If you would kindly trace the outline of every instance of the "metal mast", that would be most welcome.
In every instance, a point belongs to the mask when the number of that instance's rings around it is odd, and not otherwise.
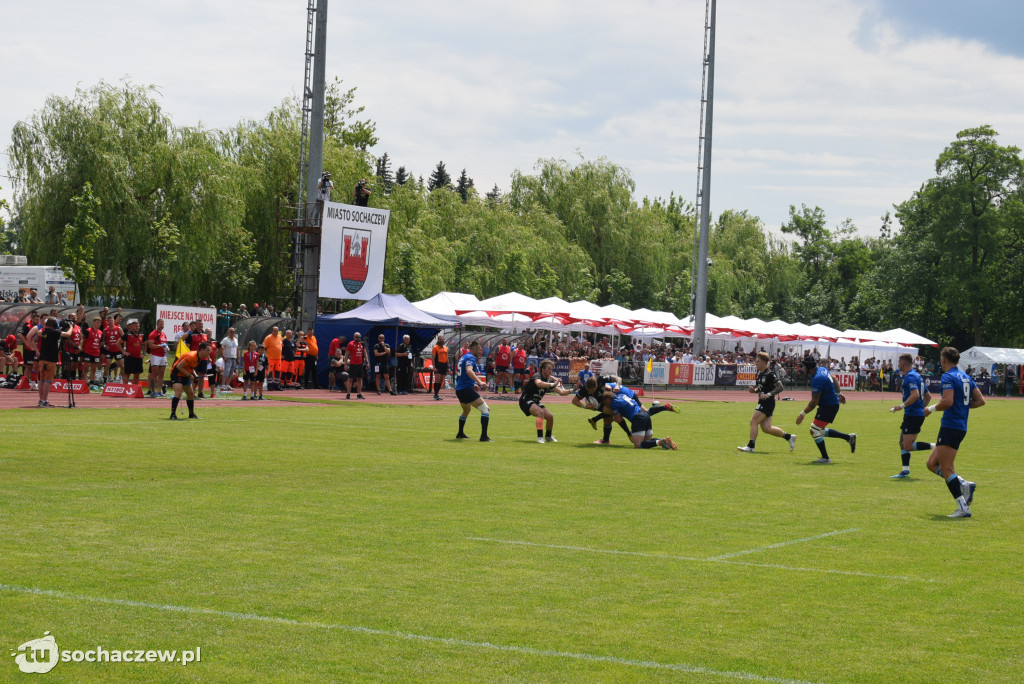
[[[694,317],[694,353],[702,353],[706,346],[706,324],[709,235],[709,207],[711,168],[714,76],[716,0],[707,0],[705,24],[705,39],[703,61],[703,76],[701,106],[701,129],[698,154],[698,183],[696,199],[696,216],[699,220],[694,240],[694,266],[691,270],[692,277],[691,290],[691,313]]]
[[[308,172],[308,153],[310,114],[312,109],[313,93],[311,82],[314,55],[313,46],[316,11],[315,0],[308,0],[307,9],[307,26],[305,48],[305,66],[301,105],[301,123],[300,156],[297,189],[295,198],[296,212],[296,226],[304,225],[306,217],[306,184]],[[303,256],[306,239],[304,231],[293,231],[292,236],[292,249],[291,268],[294,275],[293,295],[295,311],[300,312],[302,308]]]
[[[312,327],[316,314],[319,285],[319,268],[321,236],[319,229],[321,217],[316,214],[318,206],[309,199],[316,197],[318,184],[323,168],[323,156],[325,85],[325,67],[328,0],[316,0],[315,15],[315,38],[311,54],[309,29],[312,25],[312,14],[309,15],[307,33],[306,82],[304,86],[303,119],[309,118],[308,159],[306,166],[306,182],[305,203],[298,203],[306,212],[306,222],[316,222],[317,230],[302,233],[302,248],[300,254],[302,262],[302,274],[297,280],[301,289],[300,330]],[[312,88],[309,87],[310,65],[312,57]],[[310,11],[314,0],[309,0]]]

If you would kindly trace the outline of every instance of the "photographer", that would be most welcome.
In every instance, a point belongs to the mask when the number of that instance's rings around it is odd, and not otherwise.
[[[39,398],[38,407],[50,407],[48,397],[55,374],[57,365],[61,340],[65,335],[59,331],[57,321],[51,317],[46,319],[40,337],[38,364],[39,364],[39,381],[38,388]],[[64,326],[68,333],[66,337],[70,337],[70,326]],[[70,386],[67,392],[71,392]]]
[[[367,187],[367,182],[365,179],[361,179],[355,186],[354,195],[354,204],[357,206],[361,206],[365,207],[368,206],[368,202],[371,192]]]
[[[335,184],[331,180],[331,173],[324,171],[321,178],[318,182],[317,187],[318,192],[317,199],[318,202],[326,202],[330,200],[330,194]]]

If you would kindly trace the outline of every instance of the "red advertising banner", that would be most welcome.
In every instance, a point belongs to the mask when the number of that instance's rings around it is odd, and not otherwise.
[[[140,385],[116,383],[110,383],[105,386],[103,391],[102,396],[111,396],[131,398],[144,399],[143,393]]]
[[[85,381],[80,379],[71,381],[71,386],[73,394],[88,394],[89,390]],[[51,385],[51,392],[66,393],[68,392],[68,381],[61,379],[55,379]]]
[[[669,385],[691,385],[693,381],[693,364],[681,363],[670,364],[669,377]]]

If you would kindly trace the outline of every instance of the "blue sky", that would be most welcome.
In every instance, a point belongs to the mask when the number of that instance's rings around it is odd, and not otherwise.
[[[631,170],[639,197],[677,194],[691,200],[695,189],[704,0],[567,1],[523,0],[517,3],[387,0],[369,4],[335,2],[330,4],[327,73],[357,88],[357,101],[378,125],[379,153],[425,177],[441,159],[455,175],[464,167],[482,191],[496,184],[506,190],[513,170],[531,171],[539,158],[607,158]],[[1010,2],[803,0],[722,0],[720,4],[711,210],[747,209],[773,230],[787,219],[789,205],[821,205],[831,226],[849,218],[865,235],[877,232],[880,217],[932,176],[936,157],[961,129],[991,123],[1005,144],[1024,145],[1024,49],[1015,34],[1022,25],[1022,4]],[[40,108],[49,94],[71,96],[76,86],[123,79],[159,85],[163,106],[178,125],[230,126],[242,118],[259,118],[301,85],[306,2],[169,0],[160,4],[113,1],[87,3],[53,0],[48,3],[6,3],[3,14],[8,30],[0,47],[0,144],[5,150],[13,124]],[[11,179],[0,178],[3,196],[9,196]]]

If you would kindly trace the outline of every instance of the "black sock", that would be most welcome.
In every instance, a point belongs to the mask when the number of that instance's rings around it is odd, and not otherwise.
[[[537,429],[537,436],[538,438],[542,438],[544,435],[543,430],[541,429]]]
[[[619,424],[623,431],[629,438],[631,441],[632,437],[632,434],[630,429],[626,424],[624,420],[623,422],[619,422]]]
[[[933,448],[931,443],[927,442],[916,441],[912,446],[912,451],[929,451]]]
[[[850,435],[830,428],[825,430],[825,436],[830,438],[834,438],[843,439],[849,441]]]
[[[955,472],[953,474],[946,478],[946,484],[954,499],[957,499],[962,496],[962,490],[959,478]]]
[[[829,458],[825,444],[824,439],[815,442],[823,458]]]
[[[465,435],[464,429],[466,420],[465,416],[459,415],[459,426],[458,435]]]
[[[667,410],[664,405],[659,405],[657,406],[653,406],[647,411],[650,416],[656,415],[656,414],[661,412]]]
[[[786,432],[784,432],[783,439],[788,441],[789,440],[790,440],[792,436],[790,433]]]
[[[640,448],[644,449],[648,449],[653,448],[659,446],[658,439],[649,439],[644,441],[640,443]]]
[[[545,434],[546,438],[550,439],[552,436],[552,432],[551,430],[547,430]]]
[[[190,416],[195,415],[194,412],[194,400],[190,400],[186,399],[186,403],[189,413]]]
[[[901,456],[902,466],[905,468],[909,468],[911,456],[910,452],[906,450],[901,450]]]
[[[178,405],[180,401],[180,399],[176,397],[174,397],[171,401],[171,411],[172,415],[175,414]]]
[[[603,426],[603,442],[610,442],[610,436],[612,431],[612,427],[609,423]]]
[[[441,383],[439,382],[435,382],[434,387],[434,395],[437,396],[439,392],[441,387]]]
[[[752,439],[748,441],[748,448],[754,449],[756,444],[756,440]]]
[[[487,431],[489,420],[489,416],[481,415],[481,439],[487,438]]]

